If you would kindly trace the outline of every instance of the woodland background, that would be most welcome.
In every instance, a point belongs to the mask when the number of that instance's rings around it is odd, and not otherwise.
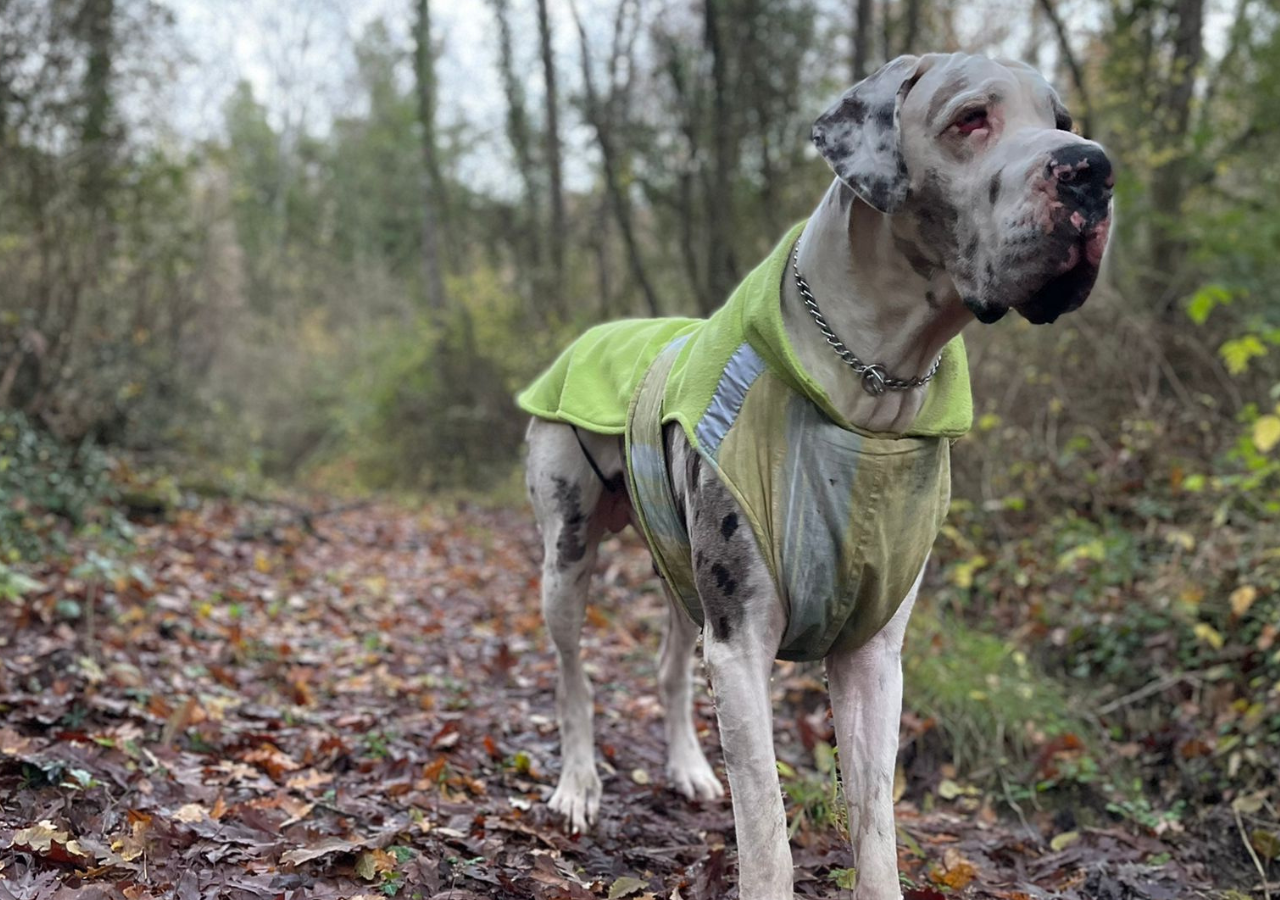
[[[904,790],[912,803],[974,803],[1033,823],[1045,839],[1103,826],[1209,847],[1207,873],[1245,892],[1277,879],[1280,725],[1280,7],[1275,0],[646,0],[403,0],[358,18],[343,1],[0,0],[0,599],[12,647],[52,634],[67,665],[105,653],[132,610],[154,610],[151,527],[236,519],[241,540],[274,540],[280,522],[258,528],[262,509],[286,515],[292,542],[314,538],[319,514],[370,498],[456,521],[464,543],[518,507],[522,422],[511,395],[589,323],[624,315],[707,314],[822,192],[831,175],[807,144],[810,121],[853,81],[900,52],[959,49],[1020,57],[1040,67],[1066,98],[1081,132],[1104,143],[1118,163],[1117,222],[1105,284],[1080,312],[1042,330],[1015,319],[967,332],[979,419],[955,450],[954,502],[909,644]],[[210,60],[201,22],[254,36],[248,72],[221,94],[186,91]],[[16,714],[41,681],[0,673],[0,711],[18,728],[0,756],[42,731]],[[839,827],[838,812],[803,800],[821,751],[789,777],[805,828]],[[242,604],[210,583],[192,589],[196,613],[233,629]],[[153,710],[171,745],[189,724]]]

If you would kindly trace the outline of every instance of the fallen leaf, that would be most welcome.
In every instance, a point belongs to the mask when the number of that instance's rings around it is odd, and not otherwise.
[[[20,757],[25,754],[31,749],[32,741],[22,736],[12,729],[6,727],[0,729],[0,754]]]
[[[1267,791],[1262,791],[1237,796],[1231,804],[1233,810],[1246,815],[1254,815],[1261,811],[1267,800]]]
[[[1080,837],[1079,832],[1074,830],[1061,833],[1053,837],[1050,842],[1051,849],[1055,852],[1059,852],[1070,846],[1078,841]]]
[[[344,838],[334,837],[327,837],[305,847],[287,851],[281,855],[280,860],[282,864],[296,865],[336,853],[345,852],[351,852],[361,849],[362,845]]]
[[[933,880],[937,883],[958,890],[968,885],[977,875],[977,871],[973,864],[967,859],[954,847],[949,847],[944,851],[943,862],[944,871],[935,874]]]
[[[44,819],[33,826],[15,831],[12,838],[11,846],[20,846],[35,853],[47,853],[54,842],[65,844],[69,838],[69,833],[58,828],[50,820]]]
[[[1258,855],[1269,862],[1280,857],[1280,836],[1273,832],[1257,829],[1250,836],[1250,843]]]
[[[244,754],[244,761],[258,766],[275,780],[279,780],[285,772],[297,770],[301,768],[299,764],[275,745],[269,742],[265,742]]]
[[[194,823],[204,821],[208,818],[208,814],[204,807],[196,803],[189,803],[183,805],[174,813],[173,818],[178,821],[186,823]]]
[[[334,779],[333,774],[319,772],[313,768],[287,779],[286,785],[290,790],[303,791],[331,783]]]
[[[632,895],[647,888],[648,882],[629,876],[623,876],[614,881],[609,890],[608,900],[618,900]]]

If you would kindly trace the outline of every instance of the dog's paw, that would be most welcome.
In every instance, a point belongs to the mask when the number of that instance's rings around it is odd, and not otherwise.
[[[585,832],[597,821],[602,789],[601,782],[594,768],[567,770],[562,772],[558,785],[549,802],[550,809],[565,817],[571,833]]]
[[[690,800],[712,800],[724,797],[724,788],[705,758],[698,754],[696,759],[679,761],[673,760],[668,763],[667,774],[669,785]]]

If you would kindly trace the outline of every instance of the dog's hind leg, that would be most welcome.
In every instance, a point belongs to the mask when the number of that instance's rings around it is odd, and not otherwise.
[[[857,898],[869,900],[898,900],[901,896],[898,870],[893,805],[893,790],[899,734],[902,699],[901,648],[906,627],[920,584],[920,575],[891,621],[865,645],[853,651],[835,651],[826,658],[828,681],[853,848],[853,861],[858,873]]]
[[[555,648],[558,666],[557,710],[561,743],[562,768],[558,785],[550,800],[551,809],[565,816],[572,831],[585,831],[597,818],[602,788],[594,759],[592,689],[582,665],[579,646],[590,579],[602,530],[594,513],[605,488],[592,469],[570,427],[536,420],[529,426],[527,483],[544,544],[541,593],[542,614]]]
[[[667,774],[670,786],[690,799],[714,799],[724,796],[723,787],[707,761],[699,744],[692,716],[692,692],[691,661],[698,634],[698,627],[678,606],[678,601],[669,597],[667,621],[658,661],[658,677],[660,693],[664,708],[668,751]]]

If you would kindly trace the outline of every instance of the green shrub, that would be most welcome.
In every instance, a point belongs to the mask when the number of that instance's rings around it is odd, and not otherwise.
[[[95,528],[116,535],[126,535],[129,526],[111,504],[118,498],[110,475],[110,459],[92,444],[67,445],[31,424],[21,413],[0,410],[0,562],[28,560],[63,548],[68,533]]]

